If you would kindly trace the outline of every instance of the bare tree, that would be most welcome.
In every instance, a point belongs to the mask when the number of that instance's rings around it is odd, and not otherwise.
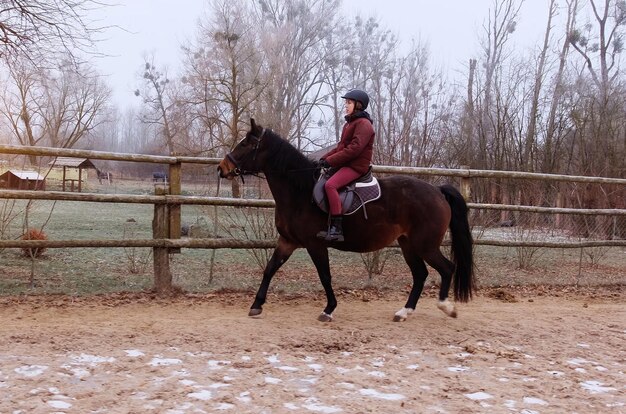
[[[335,30],[339,8],[339,0],[314,0],[307,2],[276,0],[263,0],[259,2],[257,23],[263,27],[264,33],[261,44],[268,70],[265,75],[268,83],[262,96],[262,104],[273,128],[294,143],[299,149],[303,149],[313,138],[308,135],[307,130],[314,121],[314,114],[325,104],[328,94],[325,81],[326,66],[335,55],[336,43],[332,41],[332,34]]]
[[[558,171],[557,163],[561,153],[562,134],[557,133],[557,129],[562,127],[562,123],[557,120],[567,118],[558,114],[559,108],[562,108],[564,94],[566,85],[564,78],[567,60],[570,49],[570,42],[569,35],[575,26],[576,14],[578,7],[578,0],[567,0],[567,17],[564,29],[565,33],[562,43],[558,58],[558,67],[553,77],[552,86],[552,92],[550,100],[550,108],[548,113],[545,138],[543,149],[543,160],[541,168],[542,172],[551,173]]]
[[[533,171],[533,150],[536,144],[537,126],[537,119],[539,115],[539,100],[544,81],[547,63],[547,55],[549,50],[552,27],[552,20],[556,12],[556,0],[550,0],[547,26],[544,35],[544,41],[540,51],[537,66],[535,71],[534,84],[531,103],[528,118],[528,125],[526,131],[523,151],[521,159],[521,166],[523,170]]]
[[[477,157],[473,166],[480,168],[488,168],[486,157],[490,146],[494,138],[494,129],[497,122],[492,112],[494,89],[494,85],[497,81],[496,77],[506,56],[507,51],[506,47],[511,35],[515,31],[521,3],[516,0],[495,0],[487,22],[484,26],[485,38],[482,43],[483,54],[484,82],[482,86],[481,102],[479,110],[478,129],[478,152],[474,154]]]
[[[619,76],[622,73],[618,64],[624,45],[624,32],[626,25],[626,3],[622,0],[589,0],[594,24],[588,23],[583,30],[577,29],[572,31],[569,36],[570,43],[582,58],[590,81],[581,77],[580,82],[588,82],[590,87],[582,90],[587,106],[585,116],[589,116],[588,130],[581,134],[577,147],[579,151],[580,167],[585,173],[615,175],[623,173],[623,161],[626,153],[621,144],[623,133],[618,126],[618,121],[622,119],[624,110],[623,101],[624,86]]]
[[[12,64],[9,69],[8,87],[3,97],[4,108],[1,112],[10,126],[13,137],[22,145],[34,146],[42,145],[66,148],[73,147],[104,119],[102,116],[110,96],[110,90],[88,64],[70,65],[61,64],[55,71],[37,68],[23,61]]]
[[[27,1],[15,0],[3,0],[0,12],[0,57],[5,61],[26,59],[36,66],[44,67],[51,63],[59,52],[64,54],[74,63],[81,61],[80,53],[93,54],[93,45],[97,41],[96,36],[104,28],[94,26],[87,16],[89,12],[95,9],[104,7],[105,3],[98,0],[31,0]]]
[[[258,49],[257,24],[252,24],[250,14],[242,1],[213,0],[211,4],[212,19],[200,22],[197,44],[185,48],[186,60],[183,80],[186,86],[186,101],[195,107],[194,112],[205,132],[210,133],[215,147],[219,147],[222,151],[230,151],[238,141],[244,128],[245,114],[249,114],[253,104],[261,94],[265,81],[262,75],[263,66]],[[240,193],[238,180],[232,180],[233,196],[238,197]]]
[[[141,117],[142,122],[157,126],[159,133],[163,140],[163,144],[169,154],[173,154],[177,153],[177,136],[181,130],[181,126],[177,125],[175,113],[179,104],[174,86],[174,82],[168,77],[167,69],[158,70],[154,62],[154,57],[145,59],[143,71],[141,74],[143,81],[143,88],[135,90],[135,96],[141,97],[146,110]]]

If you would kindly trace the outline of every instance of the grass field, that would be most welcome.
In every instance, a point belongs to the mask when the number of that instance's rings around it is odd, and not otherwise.
[[[152,288],[153,274],[151,248],[60,248],[47,250],[41,257],[32,260],[19,249],[0,250],[0,295],[37,293],[79,295],[91,295],[122,291],[140,291]],[[475,251],[478,286],[539,285],[611,285],[626,283],[626,248],[570,249],[526,249],[477,246]],[[101,203],[34,201],[28,212],[29,227],[42,228],[51,240],[80,239],[151,238],[153,205]],[[254,291],[260,282],[264,252],[256,251],[258,258],[253,257],[252,251],[228,249],[214,251],[202,249],[183,249],[181,253],[172,255],[171,268],[175,284],[189,292],[206,292],[222,290]],[[383,272],[370,278],[360,255],[331,250],[331,268],[336,289],[360,289],[364,287],[399,290],[405,289],[412,282],[409,272],[398,250],[389,249]],[[192,236],[247,237],[251,238],[274,237],[270,209],[259,215],[239,209],[220,208],[218,231],[213,230],[212,209],[200,206],[182,206],[182,223],[188,226],[193,224]],[[304,250],[296,252],[276,276],[271,289],[288,293],[299,293],[322,290],[315,270]],[[154,188],[151,182],[120,182],[113,186],[100,185],[96,182],[90,184],[86,191],[106,193],[153,194]],[[23,233],[23,213],[4,231],[4,238],[16,238]],[[208,195],[202,185],[184,186],[188,194]],[[14,214],[25,209],[26,201],[18,200],[11,210]],[[428,280],[429,285],[438,283],[439,276],[433,270]]]

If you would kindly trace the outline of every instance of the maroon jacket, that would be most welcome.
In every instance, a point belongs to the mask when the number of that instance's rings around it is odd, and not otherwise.
[[[370,166],[373,154],[373,146],[375,135],[372,123],[367,115],[362,117],[355,117],[351,119],[344,125],[340,141],[337,146],[322,157],[333,167],[339,168],[345,166],[350,167],[361,174],[365,174]]]

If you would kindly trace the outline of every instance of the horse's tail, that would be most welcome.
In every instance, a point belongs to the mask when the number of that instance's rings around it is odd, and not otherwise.
[[[456,301],[466,302],[472,298],[472,293],[475,288],[473,254],[473,240],[468,220],[468,207],[463,197],[457,189],[450,185],[444,185],[439,187],[441,191],[444,195],[451,208],[451,217],[450,226],[452,258],[455,265],[454,280],[454,295]]]

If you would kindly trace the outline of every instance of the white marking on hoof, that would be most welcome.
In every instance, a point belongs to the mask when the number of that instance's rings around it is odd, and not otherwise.
[[[333,318],[332,314],[328,314],[324,312],[323,312],[318,316],[318,320],[322,322],[332,322]]]
[[[402,308],[402,309],[396,312],[394,318],[394,322],[401,322],[406,320],[408,316],[414,312],[414,309],[408,308]]]
[[[439,301],[437,305],[437,307],[447,315],[451,317],[456,318],[457,316],[457,312],[454,304],[447,299],[443,300],[445,301]]]

